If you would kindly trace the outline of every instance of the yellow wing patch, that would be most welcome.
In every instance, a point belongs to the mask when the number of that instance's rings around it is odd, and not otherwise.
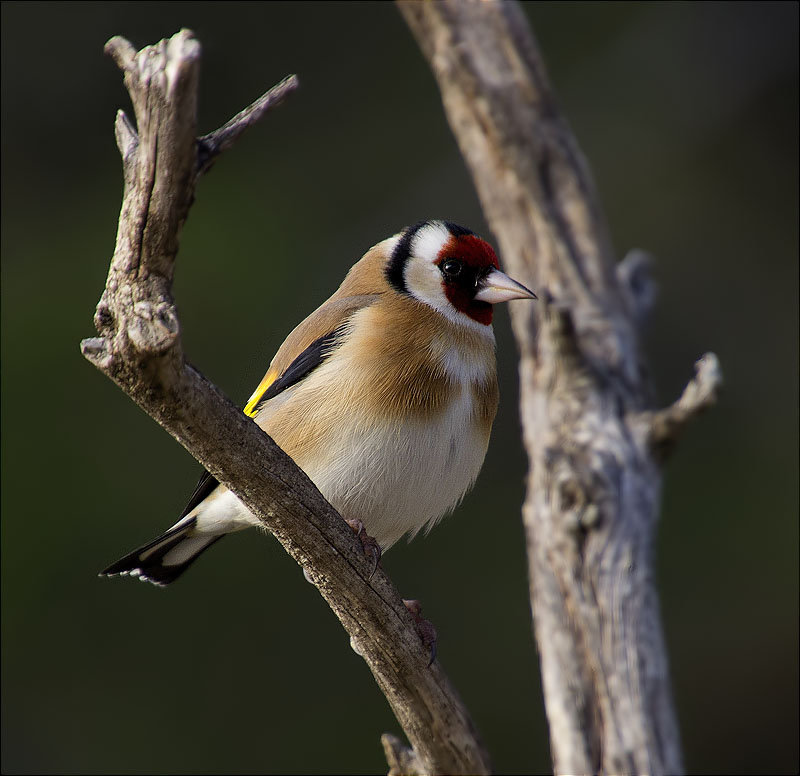
[[[266,391],[279,375],[276,371],[269,369],[250,398],[244,409],[244,413],[250,417],[254,416],[256,407]]]

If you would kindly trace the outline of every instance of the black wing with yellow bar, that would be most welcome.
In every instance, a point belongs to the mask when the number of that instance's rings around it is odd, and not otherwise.
[[[258,413],[265,403],[304,378],[323,362],[330,354],[343,335],[345,327],[341,326],[335,330],[317,339],[297,356],[281,376],[276,378],[269,371],[243,410],[248,416],[253,417]],[[184,517],[211,494],[219,484],[218,480],[204,470],[181,516]]]

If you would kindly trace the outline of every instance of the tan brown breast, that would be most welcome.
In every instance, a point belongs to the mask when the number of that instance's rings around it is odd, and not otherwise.
[[[360,367],[359,372],[371,388],[364,390],[364,401],[369,402],[375,411],[401,419],[410,416],[431,419],[445,408],[463,388],[472,391],[476,404],[476,416],[491,425],[497,406],[497,388],[493,337],[480,335],[469,329],[460,328],[426,305],[407,296],[394,294],[383,297],[376,303],[356,313],[352,332],[347,343]]]

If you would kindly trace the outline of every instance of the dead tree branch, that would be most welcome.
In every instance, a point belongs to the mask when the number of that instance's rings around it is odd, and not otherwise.
[[[136,129],[121,111],[116,120],[116,137],[123,161],[125,185],[116,244],[105,289],[94,317],[99,337],[82,341],[82,353],[184,446],[216,478],[231,489],[270,530],[307,573],[349,633],[353,646],[364,658],[407,735],[414,752],[402,756],[421,773],[488,773],[490,764],[470,719],[437,662],[428,668],[429,655],[395,587],[380,568],[374,575],[355,535],[304,474],[272,440],[185,360],[171,288],[180,230],[187,217],[198,178],[241,133],[298,86],[295,78],[288,78],[218,131],[197,140],[196,116],[200,45],[187,29],[138,53],[125,39],[114,37],[105,48],[122,70],[135,112]]]
[[[447,117],[469,167],[487,219],[512,274],[538,292],[546,304],[512,307],[512,324],[521,353],[521,413],[530,465],[524,511],[530,570],[530,592],[539,649],[554,768],[557,773],[674,774],[683,770],[679,736],[669,689],[669,675],[654,580],[653,545],[661,490],[661,452],[696,410],[713,402],[721,377],[713,354],[705,356],[697,378],[675,406],[654,414],[636,328],[655,299],[644,258],[634,256],[617,267],[589,171],[550,88],[539,51],[521,8],[516,3],[445,0],[428,3],[399,0],[399,5],[438,82]]]

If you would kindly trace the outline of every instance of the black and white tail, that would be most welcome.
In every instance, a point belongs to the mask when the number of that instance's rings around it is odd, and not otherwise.
[[[197,557],[215,542],[222,538],[224,534],[207,534],[199,535],[192,533],[198,518],[192,517],[179,523],[159,537],[128,554],[101,572],[99,576],[129,575],[160,586],[168,585],[181,576]]]

